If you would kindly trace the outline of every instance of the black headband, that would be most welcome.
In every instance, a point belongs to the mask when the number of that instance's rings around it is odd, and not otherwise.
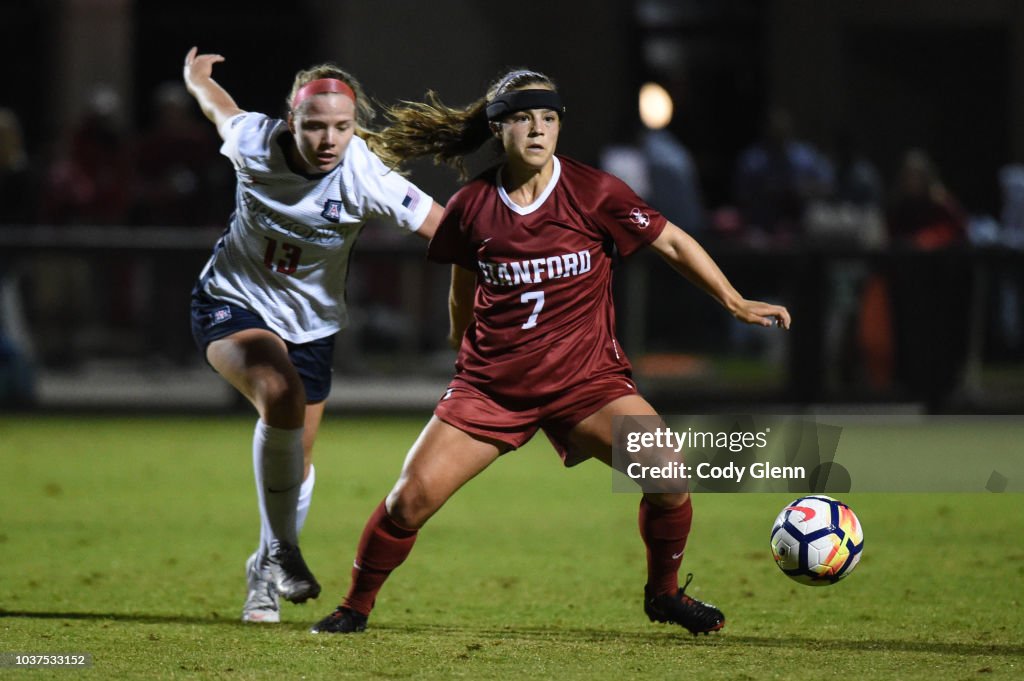
[[[556,111],[560,116],[564,116],[565,111],[558,93],[548,89],[529,89],[527,90],[515,90],[507,92],[497,97],[486,105],[486,114],[489,121],[498,120],[511,113],[533,109],[548,109]]]

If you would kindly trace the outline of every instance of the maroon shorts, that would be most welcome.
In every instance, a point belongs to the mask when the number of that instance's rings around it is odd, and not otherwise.
[[[459,377],[453,379],[434,412],[439,419],[467,433],[507,444],[512,449],[519,448],[531,439],[539,429],[543,430],[566,466],[573,466],[588,458],[586,454],[570,449],[569,432],[584,419],[618,398],[639,393],[631,377],[621,374],[608,374],[590,380],[561,395],[522,404],[514,404],[488,395]]]

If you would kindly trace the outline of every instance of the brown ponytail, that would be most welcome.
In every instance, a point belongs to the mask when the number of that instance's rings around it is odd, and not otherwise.
[[[485,112],[487,103],[507,91],[540,84],[554,89],[554,83],[546,76],[538,72],[522,69],[516,69],[505,74],[489,86],[487,95],[464,108],[453,108],[444,104],[435,91],[427,91],[424,102],[405,102],[383,109],[389,125],[379,135],[379,139],[394,158],[409,159],[429,156],[437,164],[446,164],[456,169],[461,179],[466,179],[465,157],[473,153],[487,142],[494,139]]]

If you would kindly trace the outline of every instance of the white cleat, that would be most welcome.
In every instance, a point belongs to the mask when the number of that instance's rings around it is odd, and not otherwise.
[[[268,563],[264,561],[262,565],[257,565],[258,557],[258,552],[250,556],[246,564],[246,570],[248,590],[247,598],[242,611],[242,621],[257,623],[279,623],[280,615],[278,593],[271,577]]]

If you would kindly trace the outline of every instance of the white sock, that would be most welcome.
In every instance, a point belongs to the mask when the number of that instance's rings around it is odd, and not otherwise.
[[[298,501],[296,513],[296,533],[300,534],[304,526],[310,508],[314,485],[315,485],[315,468],[311,463],[308,476],[301,486]]]
[[[277,541],[296,545],[298,541],[296,529],[297,509],[302,481],[303,463],[302,428],[290,430],[271,427],[259,419],[255,429],[253,441],[253,461],[261,518],[261,554],[265,555],[271,543]]]

